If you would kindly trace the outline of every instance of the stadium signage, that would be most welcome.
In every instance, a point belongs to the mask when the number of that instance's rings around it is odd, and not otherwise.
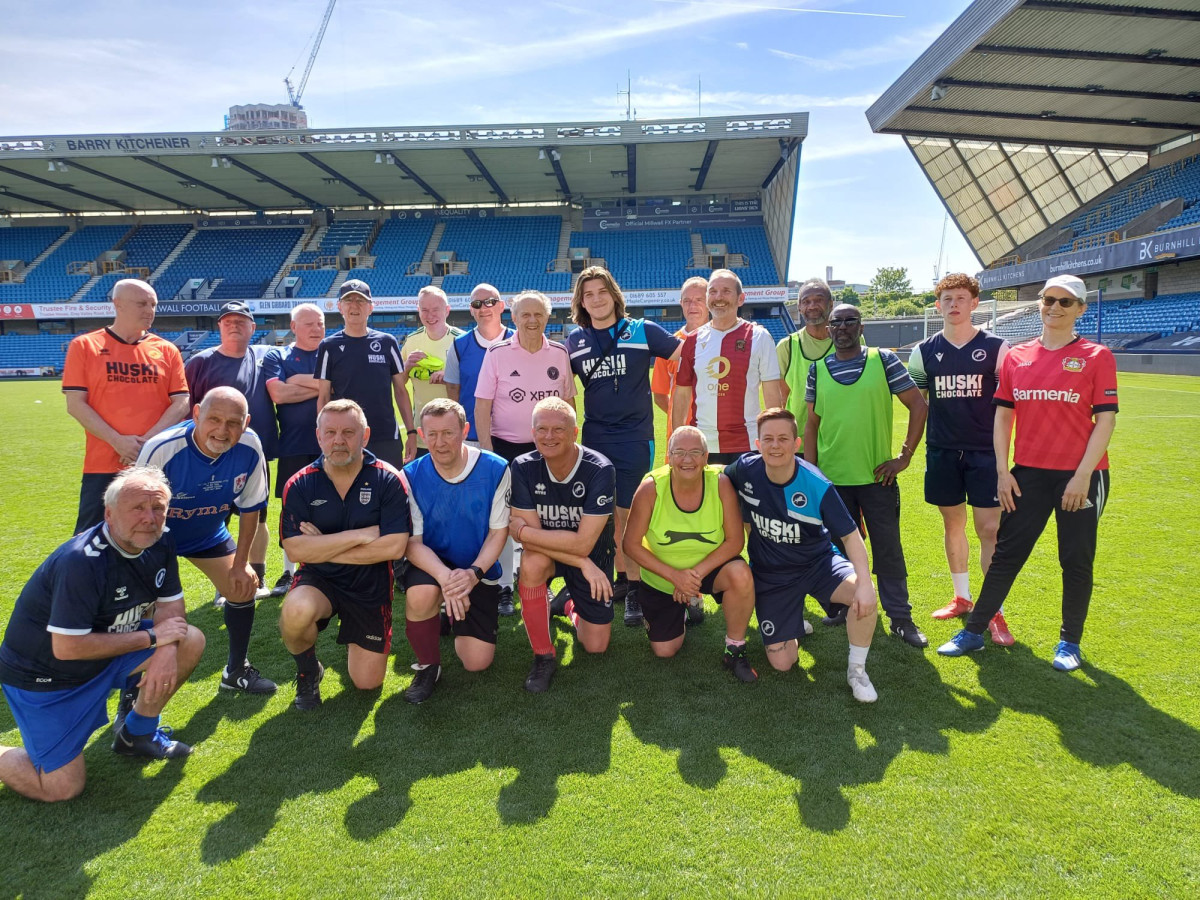
[[[1086,275],[1137,267],[1153,263],[1161,258],[1186,258],[1200,256],[1200,225],[1090,248],[1083,251],[1027,261],[1016,265],[982,271],[978,276],[981,289],[990,290],[1037,283],[1059,274]]]
[[[192,149],[190,138],[185,136],[165,136],[161,137],[64,139],[69,152],[97,151],[119,151],[137,153],[155,150],[178,149]]]
[[[761,215],[737,216],[724,211],[710,213],[702,206],[694,213],[688,212],[685,206],[659,212],[639,213],[631,211],[619,217],[605,218],[584,217],[582,229],[586,232],[621,230],[672,229],[700,226],[743,227],[762,226]]]

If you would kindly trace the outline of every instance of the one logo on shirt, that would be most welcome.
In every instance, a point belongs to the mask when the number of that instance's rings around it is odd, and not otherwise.
[[[1113,397],[1117,396],[1117,389],[1106,389],[1104,392],[1105,396],[1113,396]]]
[[[370,486],[364,486],[360,488],[359,497],[359,501],[361,505],[367,505],[370,503],[372,494]]]
[[[382,354],[368,354],[367,359],[369,363],[376,364],[385,364],[387,361],[386,356]]]
[[[560,373],[557,367],[552,366],[547,369],[547,377],[552,380],[558,380]]]
[[[1085,365],[1085,361],[1080,358],[1067,357],[1063,360],[1062,367],[1064,371],[1075,372],[1083,372]]]
[[[735,341],[735,347],[738,352],[744,352],[746,348],[746,341],[743,339],[739,339]]]
[[[761,634],[768,637],[772,636],[775,632],[776,628],[772,620],[765,620],[759,623],[759,626]]]
[[[155,348],[150,348],[146,350],[147,356],[153,359],[160,360],[162,357],[161,351]]]
[[[807,505],[808,499],[804,493],[800,491],[795,491],[791,496],[790,500],[792,505],[799,508]]]
[[[987,355],[986,350],[979,348],[972,352],[972,359],[977,362],[981,362],[985,360]]]
[[[166,572],[165,568],[160,568],[156,574],[155,579],[155,583],[156,587],[161,588],[165,580]]]
[[[708,377],[715,382],[719,382],[727,376],[731,370],[731,364],[729,360],[722,356],[717,356],[710,360],[707,365],[705,371]],[[710,391],[722,390],[723,391],[728,389],[728,385],[723,385],[709,384]]]
[[[247,475],[244,473],[235,477],[233,484],[233,488],[235,493],[241,492],[245,485],[247,480]]]
[[[580,482],[575,482],[572,486],[572,495],[577,499],[582,498],[585,493],[585,486]]]
[[[516,370],[515,370],[510,373],[510,377],[520,377],[520,372]]]
[[[526,393],[523,389],[515,388],[509,392],[509,396],[512,401],[516,403],[520,403],[526,399]]]
[[[687,540],[691,540],[716,546],[716,542],[709,539],[704,536],[706,533],[669,530],[664,532],[664,540],[660,542],[662,546],[667,546]]]
[[[612,502],[612,497],[606,495],[602,495],[596,499],[596,504],[599,506],[605,506]]]
[[[936,353],[935,352],[935,356],[937,360],[937,361],[941,362],[944,354],[940,352]]]
[[[748,493],[753,493],[753,485],[749,482],[744,482],[744,490]]]
[[[225,482],[223,479],[218,479],[215,475],[210,478],[210,480],[202,485],[202,491],[207,492],[219,491],[223,489]]]
[[[535,486],[535,494],[542,495],[546,495],[546,485],[543,483],[537,483]]]
[[[318,498],[310,501],[310,506],[317,506],[324,505],[327,501],[323,499]]]
[[[382,348],[381,342],[378,340],[372,340],[369,345],[370,350],[375,353],[379,353]]]
[[[89,545],[85,545],[84,550],[86,556],[94,558],[100,556],[102,551],[107,549],[107,544],[103,543],[98,535],[93,537]]]
[[[631,331],[627,326],[621,333],[619,337],[620,340],[627,340],[631,339]]]
[[[116,589],[116,593],[114,598],[115,602],[122,602],[128,600],[128,591],[126,586],[121,586]]]

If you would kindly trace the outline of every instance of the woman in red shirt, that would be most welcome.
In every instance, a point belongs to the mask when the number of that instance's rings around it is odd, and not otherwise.
[[[1063,573],[1062,624],[1053,662],[1054,668],[1069,672],[1081,666],[1080,642],[1092,592],[1098,523],[1109,493],[1107,448],[1113,432],[1118,405],[1115,359],[1106,347],[1079,337],[1074,324],[1086,310],[1086,285],[1078,276],[1060,275],[1048,280],[1039,296],[1043,329],[1039,337],[1012,348],[1002,364],[995,402],[994,446],[998,469],[998,497],[1003,510],[996,550],[975,607],[962,630],[937,651],[944,656],[958,656],[983,648],[986,624],[1000,608],[1053,512],[1056,518],[1060,561]],[[1015,466],[1007,470],[1011,442]]]

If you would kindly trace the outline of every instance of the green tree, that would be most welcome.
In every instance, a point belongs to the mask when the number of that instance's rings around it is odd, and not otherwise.
[[[906,297],[911,296],[913,292],[910,280],[907,275],[907,269],[903,267],[880,267],[871,283],[871,289],[873,293],[883,295],[894,295],[898,297]]]
[[[861,297],[852,287],[846,284],[837,295],[836,302],[851,304],[858,307],[861,303]]]

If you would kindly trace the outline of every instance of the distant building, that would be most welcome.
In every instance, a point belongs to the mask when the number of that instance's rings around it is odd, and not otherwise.
[[[308,127],[307,114],[303,109],[287,104],[249,104],[230,107],[226,126],[226,130],[283,130],[304,129]]]

